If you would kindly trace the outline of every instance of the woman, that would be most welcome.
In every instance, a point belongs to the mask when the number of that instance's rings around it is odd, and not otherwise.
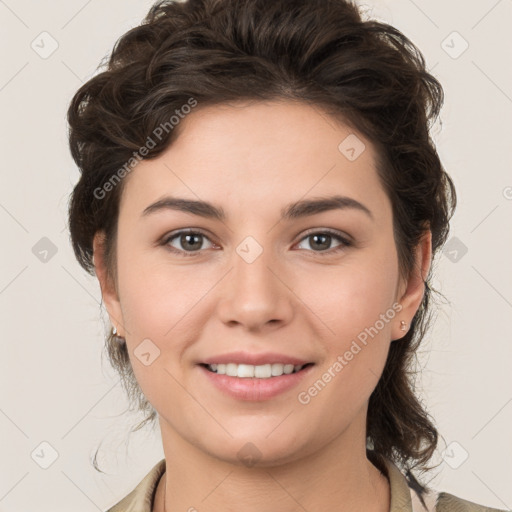
[[[428,325],[432,260],[445,242],[456,201],[453,183],[443,168],[428,132],[444,101],[441,85],[426,71],[423,57],[411,42],[394,27],[373,21],[363,22],[355,5],[343,0],[192,0],[156,3],[143,22],[118,40],[106,69],[83,85],[74,96],[68,112],[71,152],[82,174],[70,201],[70,227],[74,251],[83,268],[97,276],[112,326],[107,342],[108,353],[128,393],[152,423],[158,417],[165,456],[130,494],[108,511],[155,512],[241,510],[326,510],[407,511],[492,510],[427,487],[414,472],[427,470],[438,439],[437,430],[415,394],[409,366]]]

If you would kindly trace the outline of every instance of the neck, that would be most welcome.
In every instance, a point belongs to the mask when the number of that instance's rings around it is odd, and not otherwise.
[[[210,456],[185,441],[163,425],[162,436],[166,461],[166,471],[158,485],[153,512],[164,512],[191,511],[212,512],[220,510],[231,512],[242,510],[249,512],[277,509],[283,512],[295,512],[299,510],[318,510],[343,511],[364,510],[370,512],[390,512],[390,491],[388,479],[367,459],[365,444],[348,443],[346,437],[340,436],[320,450],[296,460],[282,464],[269,463],[264,467],[248,467],[230,463]]]

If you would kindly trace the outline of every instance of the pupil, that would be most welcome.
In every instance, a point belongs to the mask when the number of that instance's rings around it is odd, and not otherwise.
[[[182,235],[182,242],[184,247],[188,244],[190,248],[194,249],[194,244],[193,243],[189,243],[190,239],[196,238],[196,245],[195,249],[200,248],[201,244],[201,242],[197,243],[197,238],[198,240],[201,235],[186,234],[184,234],[186,235]],[[185,240],[186,242],[187,243],[183,243]]]
[[[311,236],[315,239],[315,244],[319,238],[324,240],[323,245],[321,241],[320,243],[321,247],[319,248],[325,248],[323,249],[329,248],[329,245],[330,235],[322,235],[316,234]],[[327,241],[327,242],[325,241],[326,239]]]

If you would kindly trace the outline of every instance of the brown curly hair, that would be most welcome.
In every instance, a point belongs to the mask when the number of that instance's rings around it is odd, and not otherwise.
[[[109,274],[116,280],[116,231],[123,180],[100,199],[95,191],[103,187],[146,142],[148,137],[193,97],[200,107],[236,100],[294,100],[316,105],[367,137],[376,146],[379,177],[392,203],[394,235],[398,253],[400,275],[406,278],[414,268],[414,251],[426,229],[431,229],[433,259],[446,240],[456,201],[455,186],[443,168],[429,132],[437,118],[445,97],[440,83],[427,72],[423,56],[414,44],[396,28],[375,20],[363,20],[356,3],[344,0],[166,0],[155,3],[140,25],[128,31],[116,42],[105,69],[85,83],[75,94],[68,109],[70,151],[82,174],[69,201],[69,224],[73,249],[81,266],[93,275],[93,236],[100,230],[106,234],[105,255]],[[431,267],[425,281],[425,294],[406,335],[391,345],[383,373],[369,400],[367,422],[368,456],[381,468],[384,456],[405,468],[407,476],[424,490],[412,474],[411,469],[431,470],[426,466],[437,446],[438,432],[415,393],[413,362],[431,319]],[[114,343],[112,332],[107,336],[106,347],[112,366],[118,371],[131,402],[148,415],[138,428],[156,418],[156,412],[146,399],[133,374],[125,344]],[[175,129],[169,129],[144,158],[154,158],[168,147],[179,133],[179,123]]]

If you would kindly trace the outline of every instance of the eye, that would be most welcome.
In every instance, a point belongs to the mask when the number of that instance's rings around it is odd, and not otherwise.
[[[199,231],[187,230],[183,230],[166,237],[161,244],[167,246],[173,252],[179,253],[184,256],[192,256],[204,249],[209,248],[202,245],[204,241],[209,239],[205,234]],[[210,241],[211,247],[215,245]]]
[[[183,256],[194,256],[198,254],[203,250],[210,248],[219,247],[211,241],[206,234],[196,230],[188,229],[190,230],[182,230],[171,234],[162,240],[162,245],[166,246],[173,252]],[[337,232],[333,232],[329,230],[311,232],[304,237],[299,244],[309,240],[310,246],[314,252],[331,254],[336,253],[352,245],[352,242]],[[333,240],[338,241],[338,245],[330,249]],[[204,241],[210,242],[210,247],[204,247]]]
[[[332,254],[351,246],[352,242],[340,234],[329,230],[311,232],[304,237],[302,239],[300,243],[303,241],[309,241],[310,247],[312,247],[314,252]],[[339,244],[332,249],[329,248],[333,240],[338,240]]]

